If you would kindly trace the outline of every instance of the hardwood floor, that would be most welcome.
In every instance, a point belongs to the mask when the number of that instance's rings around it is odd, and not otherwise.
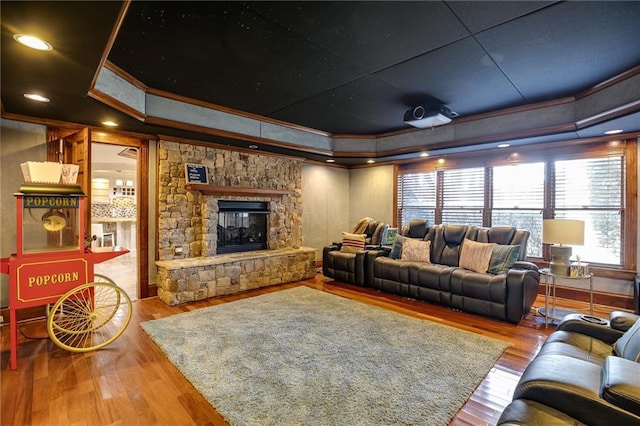
[[[18,368],[14,371],[9,370],[9,326],[2,326],[1,381],[2,406],[0,424],[8,425],[226,425],[225,421],[168,360],[139,327],[140,322],[292,287],[304,285],[341,296],[470,331],[507,342],[509,347],[452,421],[450,425],[495,425],[503,409],[511,401],[511,395],[520,375],[554,327],[545,328],[543,318],[530,314],[518,326],[452,310],[444,307],[413,301],[367,289],[334,282],[319,274],[312,279],[169,308],[157,298],[138,300],[134,304],[132,321],[124,334],[109,346],[101,350],[82,354],[74,354],[58,348],[48,339],[45,320],[19,324]],[[558,299],[558,306],[588,312],[588,303]],[[596,305],[594,315],[607,318],[613,308]],[[539,296],[535,307],[544,306],[544,298]]]

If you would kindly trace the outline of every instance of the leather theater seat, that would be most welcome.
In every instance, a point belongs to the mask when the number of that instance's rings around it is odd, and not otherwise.
[[[363,286],[365,283],[365,258],[366,250],[380,248],[385,240],[389,225],[386,223],[376,221],[370,218],[362,218],[351,231],[355,234],[365,234],[365,245],[362,251],[356,252],[350,252],[343,250],[341,243],[334,243],[323,248],[323,274],[327,277],[333,278],[338,281]]]

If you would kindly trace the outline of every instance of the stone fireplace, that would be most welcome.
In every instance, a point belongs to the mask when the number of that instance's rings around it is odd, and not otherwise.
[[[159,166],[158,189],[158,230],[159,261],[217,255],[219,201],[263,202],[268,208],[266,249],[296,248],[302,246],[302,160],[297,158],[235,151],[215,146],[204,146],[162,140],[158,145]],[[187,187],[184,174],[186,163],[195,163],[207,166],[210,181],[208,185],[194,185]]]
[[[309,278],[315,276],[315,249],[302,247],[302,160],[292,157],[236,151],[219,146],[163,140],[158,143],[158,262],[157,286],[159,298],[171,305],[259,287]],[[209,182],[205,184],[185,184],[185,164],[204,164],[209,172]],[[239,205],[250,208],[253,212],[237,212]],[[249,244],[242,252],[235,252],[238,246]]]

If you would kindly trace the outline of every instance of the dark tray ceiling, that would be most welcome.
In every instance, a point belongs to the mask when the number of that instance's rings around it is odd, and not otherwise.
[[[130,4],[107,59],[149,87],[239,110],[336,134],[377,134],[409,128],[402,120],[405,110],[431,99],[442,101],[462,117],[573,95],[640,65],[640,2],[481,2],[467,1],[383,2],[153,2],[135,1]],[[120,120],[120,130],[173,134],[176,130],[148,125],[86,96],[116,24],[123,2],[22,2],[4,1],[0,4],[2,16],[2,105],[4,112],[99,126],[105,114]],[[16,32],[36,31],[56,46],[52,56],[27,51],[10,37]],[[46,91],[54,101],[43,106],[25,100],[21,94],[36,89]]]

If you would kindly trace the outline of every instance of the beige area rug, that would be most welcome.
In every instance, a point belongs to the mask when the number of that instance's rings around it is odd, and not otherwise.
[[[142,323],[142,327],[200,393],[233,425],[446,425],[461,407],[507,347],[506,343],[432,322],[411,317],[305,287],[297,287]]]

